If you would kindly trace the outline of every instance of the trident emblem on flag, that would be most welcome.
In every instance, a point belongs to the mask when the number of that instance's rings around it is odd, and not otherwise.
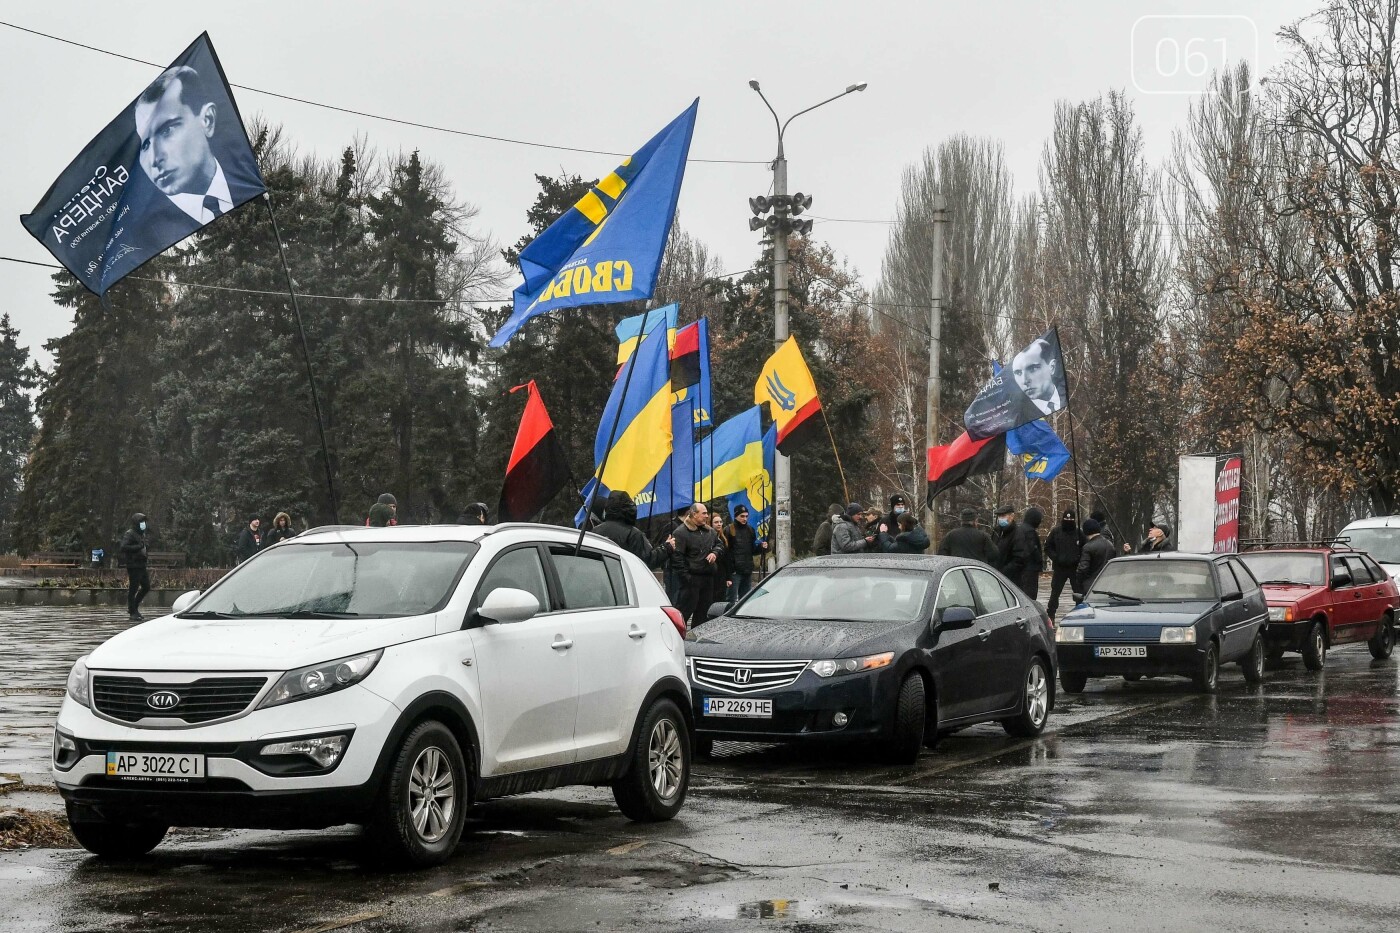
[[[766,383],[768,394],[784,411],[791,411],[795,406],[796,395],[783,384],[776,371],[766,376]]]

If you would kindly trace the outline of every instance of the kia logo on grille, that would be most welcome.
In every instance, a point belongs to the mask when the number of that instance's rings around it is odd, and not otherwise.
[[[736,684],[744,685],[750,682],[753,670],[745,668],[738,668],[733,672],[733,677]]]
[[[147,705],[156,710],[167,710],[172,709],[178,705],[181,699],[178,694],[170,691],[159,691],[149,695],[147,699]]]

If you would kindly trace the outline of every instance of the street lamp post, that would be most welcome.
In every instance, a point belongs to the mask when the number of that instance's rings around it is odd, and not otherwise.
[[[788,302],[788,235],[793,232],[809,232],[812,221],[795,221],[791,218],[810,206],[811,199],[800,194],[790,197],[787,188],[787,163],[784,147],[785,129],[798,117],[852,93],[865,90],[867,83],[852,84],[841,93],[797,112],[784,121],[780,119],[755,79],[748,84],[761,98],[774,118],[778,139],[777,152],[773,164],[773,194],[771,198],[755,198],[750,201],[755,217],[749,221],[751,230],[765,229],[773,238],[774,351],[789,338]],[[781,453],[775,453],[775,484],[774,521],[776,564],[780,567],[790,562],[792,555],[791,528],[791,470],[789,458]],[[774,216],[765,221],[759,219],[771,206]]]

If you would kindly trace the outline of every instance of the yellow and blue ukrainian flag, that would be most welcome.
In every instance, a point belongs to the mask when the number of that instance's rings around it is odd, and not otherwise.
[[[524,281],[515,291],[513,313],[489,343],[500,348],[533,317],[564,308],[651,298],[675,211],[699,103],[698,97],[691,106],[587,193],[520,253],[519,261]]]
[[[620,368],[630,358],[644,334],[641,333],[644,319],[647,335],[659,327],[664,327],[667,332],[668,347],[675,346],[678,321],[678,304],[673,303],[665,306],[625,318],[616,326],[615,331],[619,344],[617,364]]]
[[[760,406],[754,406],[720,424],[708,437],[696,442],[696,458],[699,466],[696,471],[695,494],[698,502],[726,496],[748,488],[751,477],[764,470],[763,441]]]
[[[665,330],[658,328],[645,337],[615,382],[602,416],[595,442],[595,477],[607,491],[625,491],[634,497],[650,485],[672,452],[672,412],[668,349]]]
[[[777,428],[773,423],[764,433],[762,441],[763,469],[749,477],[747,488],[728,495],[729,512],[732,517],[739,505],[747,506],[750,514],[750,523],[761,540],[769,537],[774,497],[774,483],[773,476]]]

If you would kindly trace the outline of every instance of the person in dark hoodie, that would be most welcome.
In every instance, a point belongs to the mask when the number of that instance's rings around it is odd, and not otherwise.
[[[1043,560],[1037,529],[1042,515],[1038,509],[1027,509],[1025,524],[1017,521],[1015,508],[1009,506],[1001,506],[996,514],[999,535],[997,542],[998,556],[997,569],[1033,600],[1038,596],[1039,575]],[[1033,512],[1035,520],[1034,526],[1029,524]]]
[[[1077,569],[1079,590],[1073,594],[1076,603],[1081,601],[1106,563],[1115,557],[1113,542],[1102,536],[1100,523],[1091,518],[1083,523],[1083,530],[1086,540]]]
[[[128,573],[128,597],[127,602],[130,621],[144,621],[144,617],[140,612],[140,603],[150,589],[148,566],[147,535],[148,527],[145,514],[137,512],[132,516],[130,526],[124,533],[119,545],[120,554]]]
[[[938,555],[949,556],[981,561],[996,566],[998,559],[998,551],[995,543],[987,532],[976,526],[977,511],[965,507],[960,514],[960,525],[947,533],[938,548]]]
[[[899,534],[899,516],[909,511],[907,497],[900,493],[895,493],[890,498],[890,511],[881,517],[877,525],[883,524],[887,533],[894,535]]]
[[[930,539],[913,513],[907,511],[900,513],[897,522],[899,533],[881,532],[878,537],[879,550],[884,553],[917,554],[926,553],[930,543]]]
[[[817,555],[823,555],[831,553],[831,541],[832,533],[835,523],[839,520],[838,516],[844,513],[844,509],[838,503],[832,503],[827,508],[824,521],[820,524],[813,538],[813,553]]]
[[[1030,562],[1018,583],[1024,592],[1033,600],[1038,598],[1040,577],[1045,561],[1039,529],[1043,521],[1043,513],[1039,508],[1031,506],[1025,510],[1020,528],[1022,534],[1026,540],[1026,547],[1030,554]]]
[[[1065,585],[1069,584],[1071,595],[1080,592],[1077,576],[1077,570],[1086,538],[1077,521],[1077,512],[1073,509],[1065,509],[1059,525],[1050,532],[1045,542],[1045,553],[1051,563],[1052,575],[1051,589],[1047,607],[1049,617],[1053,621]]]
[[[755,557],[762,559],[762,554],[767,548],[767,541],[759,537],[756,530],[750,523],[750,512],[746,505],[740,504],[734,508],[733,521],[728,530],[730,564],[732,568],[732,588],[729,595],[731,605],[744,597],[751,587],[755,566]]]
[[[618,490],[610,493],[606,502],[604,513],[604,521],[592,529],[593,533],[604,537],[637,556],[652,569],[662,566],[668,554],[664,547],[653,547],[636,524],[637,509],[633,498],[625,491]]]
[[[235,547],[239,564],[254,556],[261,550],[263,538],[261,531],[261,518],[253,517],[241,532]]]

